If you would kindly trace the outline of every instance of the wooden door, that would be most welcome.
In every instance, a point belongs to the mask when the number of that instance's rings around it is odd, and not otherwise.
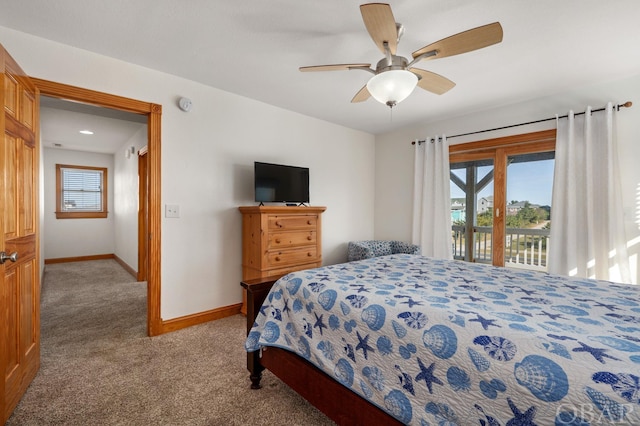
[[[0,147],[0,250],[10,257],[0,264],[0,371],[2,375],[0,382],[0,416],[4,424],[37,373],[40,361],[39,307],[40,299],[38,216],[38,185],[39,139],[38,131],[39,115],[39,94],[33,83],[0,44],[0,74],[3,89],[0,100],[4,108],[0,117],[0,126],[3,136]]]

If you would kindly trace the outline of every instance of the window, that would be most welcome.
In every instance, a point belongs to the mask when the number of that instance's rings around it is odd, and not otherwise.
[[[555,130],[551,130],[450,146],[452,242],[454,258],[473,262],[490,263],[496,266],[504,266],[546,270],[546,260],[550,223],[552,178],[555,153]]]
[[[57,219],[78,218],[107,218],[107,169],[98,167],[75,166],[56,164],[56,215]]]

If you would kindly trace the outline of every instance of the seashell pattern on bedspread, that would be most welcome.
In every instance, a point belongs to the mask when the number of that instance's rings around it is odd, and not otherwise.
[[[269,294],[245,343],[246,351],[255,351],[264,346],[275,346],[287,349],[310,361],[339,382],[407,424],[418,425],[470,425],[513,426],[546,425],[640,425],[640,287],[455,261],[438,260],[416,255],[398,254],[292,273],[277,281]]]

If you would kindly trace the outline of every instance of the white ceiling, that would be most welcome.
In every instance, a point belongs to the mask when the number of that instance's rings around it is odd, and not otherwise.
[[[640,0],[398,0],[390,2],[396,21],[402,23],[406,30],[397,54],[407,57],[418,48],[464,30],[499,21],[504,29],[503,43],[462,55],[419,63],[420,67],[440,74],[456,82],[457,86],[441,97],[419,89],[394,109],[392,117],[387,107],[371,99],[363,103],[351,104],[351,99],[371,75],[361,71],[299,73],[299,66],[339,63],[376,63],[382,56],[368,35],[361,18],[358,0],[189,0],[82,0],[1,0],[0,25],[183,77],[283,108],[374,134],[390,131],[418,121],[428,121],[461,115],[478,110],[540,97],[599,82],[640,74]]]
[[[52,148],[113,154],[138,132],[146,128],[148,117],[130,113],[41,96],[40,113],[40,128],[42,144],[46,148]],[[88,135],[80,133],[81,130],[90,130],[94,134]]]

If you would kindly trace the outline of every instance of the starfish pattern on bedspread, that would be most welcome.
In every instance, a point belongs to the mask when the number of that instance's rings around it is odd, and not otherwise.
[[[435,383],[441,385],[445,385],[442,381],[435,376],[433,372],[435,368],[435,362],[430,364],[429,367],[425,367],[421,359],[417,357],[417,361],[421,372],[414,379],[419,382],[419,381],[424,380],[427,387],[429,391],[429,393],[433,393],[432,385]]]
[[[619,361],[620,359],[607,354],[608,349],[591,347],[582,342],[577,341],[582,347],[572,349],[573,352],[586,352],[590,354],[597,360],[601,363],[606,364],[604,358],[608,358],[610,359]]]

